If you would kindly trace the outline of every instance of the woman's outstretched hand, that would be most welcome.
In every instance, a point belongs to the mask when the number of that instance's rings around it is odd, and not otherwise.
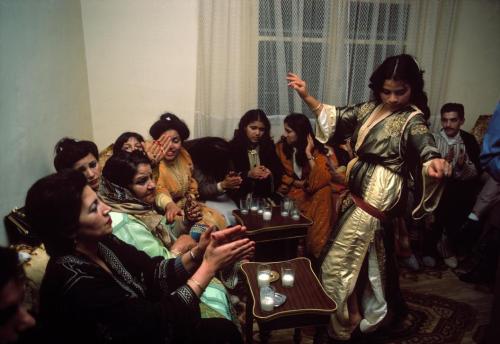
[[[175,219],[176,216],[183,216],[184,214],[181,208],[177,206],[178,205],[174,202],[169,202],[171,203],[168,203],[165,209],[165,215],[168,223],[172,223]]]
[[[246,228],[239,225],[236,226],[232,227],[215,232],[212,232],[210,242],[205,251],[203,262],[216,271],[234,263],[235,262],[242,259],[248,259],[253,255],[256,243],[247,238],[237,239],[245,232]]]
[[[290,72],[289,71],[286,78],[288,82],[288,87],[289,87],[295,90],[301,98],[305,98],[309,95],[306,82],[303,80],[297,75]]]
[[[427,169],[427,173],[430,177],[437,178],[439,179],[444,177],[448,177],[452,175],[452,166],[444,159],[439,158],[435,158],[435,159],[430,160],[430,163]]]

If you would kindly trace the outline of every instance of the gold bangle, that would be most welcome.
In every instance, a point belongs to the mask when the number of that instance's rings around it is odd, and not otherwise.
[[[312,112],[316,112],[319,108],[320,110],[320,107],[323,105],[320,101],[319,103],[313,110],[312,108]]]
[[[188,281],[192,281],[197,287],[199,287],[201,292],[205,291],[204,290],[204,289],[200,283],[195,279],[194,278],[190,278],[189,280],[188,278]]]

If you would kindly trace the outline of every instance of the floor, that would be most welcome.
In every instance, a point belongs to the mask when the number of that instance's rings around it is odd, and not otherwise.
[[[441,273],[435,274],[417,273],[402,273],[401,278],[401,287],[415,292],[430,293],[466,303],[474,307],[477,311],[477,321],[476,325],[473,329],[466,333],[461,343],[464,344],[475,343],[473,336],[477,328],[488,323],[490,314],[493,297],[493,292],[490,288],[481,286],[481,287],[465,283],[459,280],[451,270],[445,270]],[[293,343],[293,330],[281,330],[279,331],[273,331],[268,343]],[[312,344],[312,331],[307,330],[303,334],[301,344]],[[259,343],[257,326],[254,323],[254,343]]]

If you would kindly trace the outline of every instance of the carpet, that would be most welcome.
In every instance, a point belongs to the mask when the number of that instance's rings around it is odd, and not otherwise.
[[[464,335],[467,331],[472,329],[476,322],[476,311],[470,306],[464,303],[431,294],[421,294],[403,290],[403,294],[409,310],[408,314],[405,319],[396,325],[377,333],[361,336],[357,338],[353,338],[350,343],[399,343],[425,344],[444,343],[460,343]]]

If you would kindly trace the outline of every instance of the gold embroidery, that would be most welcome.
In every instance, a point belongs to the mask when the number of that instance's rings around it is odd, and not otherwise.
[[[401,135],[404,126],[406,122],[406,116],[391,115],[385,122],[384,125],[384,130],[381,139],[386,139],[390,137],[396,137]]]
[[[359,120],[362,122],[367,115],[371,114],[371,113],[374,109],[376,106],[375,102],[367,102],[362,105],[359,110]]]
[[[421,123],[419,123],[412,127],[410,132],[412,136],[413,135],[420,135],[427,134],[429,131],[428,127],[425,125]]]

